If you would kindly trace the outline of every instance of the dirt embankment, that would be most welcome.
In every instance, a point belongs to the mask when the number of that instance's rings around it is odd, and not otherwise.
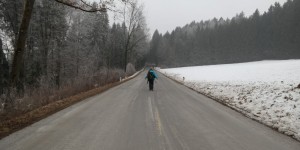
[[[135,75],[120,82],[111,83],[104,86],[93,89],[86,92],[83,92],[73,96],[53,102],[29,112],[25,113],[24,114],[12,117],[7,117],[3,120],[0,123],[0,139],[1,139],[7,136],[12,133],[21,129],[36,122],[53,114],[78,102],[86,99],[90,97],[94,96],[120,84],[130,80],[131,79],[138,75],[139,73],[135,74]]]

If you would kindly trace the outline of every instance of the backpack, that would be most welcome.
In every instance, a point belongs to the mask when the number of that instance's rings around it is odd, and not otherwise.
[[[147,76],[148,80],[153,80],[154,78],[154,77],[153,73],[149,71]]]

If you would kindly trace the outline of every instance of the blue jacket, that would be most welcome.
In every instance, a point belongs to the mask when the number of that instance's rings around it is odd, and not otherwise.
[[[154,70],[150,69],[147,73],[145,78],[147,78],[148,72],[150,72],[154,77],[154,79],[157,79],[158,77],[155,72]]]

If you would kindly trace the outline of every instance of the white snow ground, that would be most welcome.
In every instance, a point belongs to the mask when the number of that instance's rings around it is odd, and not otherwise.
[[[160,69],[159,71],[169,77],[174,79],[195,90],[227,105],[244,114],[249,117],[269,126],[281,132],[300,140],[300,87],[297,86],[300,84],[300,60],[285,60],[281,61],[265,61],[245,63],[191,67],[167,69]]]

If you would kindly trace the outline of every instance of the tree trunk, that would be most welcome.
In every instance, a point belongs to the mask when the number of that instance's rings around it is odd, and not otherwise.
[[[19,31],[16,45],[14,54],[12,68],[10,76],[10,85],[14,87],[16,84],[18,80],[22,64],[23,60],[23,57],[25,49],[25,45],[27,37],[28,30],[32,14],[34,4],[35,0],[25,0],[25,4],[22,21],[21,24]]]
[[[126,73],[127,69],[126,71],[127,67],[128,59],[129,45],[131,38],[131,34],[129,34],[126,40],[125,50],[124,67],[125,75]],[[125,34],[126,36],[126,33]]]
[[[7,83],[9,68],[8,63],[6,59],[5,53],[3,52],[2,45],[2,41],[0,37],[0,71],[1,69],[0,74],[0,95],[3,94],[5,88],[7,88]]]
[[[127,60],[128,54],[127,50],[125,50],[124,63],[124,70],[126,74],[127,64]]]

